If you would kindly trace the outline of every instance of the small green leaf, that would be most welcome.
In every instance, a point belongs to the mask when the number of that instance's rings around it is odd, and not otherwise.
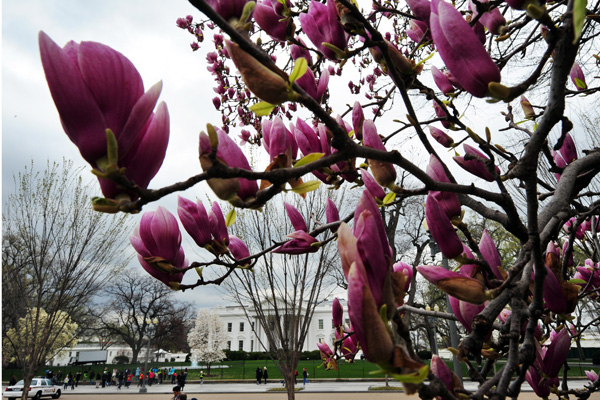
[[[107,149],[108,165],[116,167],[118,158],[118,146],[116,138],[114,134],[111,129],[106,129]]]
[[[303,57],[299,57],[296,61],[292,72],[289,78],[290,83],[294,82],[305,74],[307,70],[308,66],[307,60]]]
[[[326,42],[322,42],[322,45],[327,48],[331,50],[335,53],[336,58],[340,59],[344,59],[346,56],[345,52],[341,49],[330,43]]]
[[[586,16],[587,0],[574,0],[573,13],[574,40],[572,44],[576,43],[580,36],[582,31]]]
[[[570,279],[568,282],[572,284],[587,284],[587,281],[586,281],[582,279]]]
[[[235,209],[233,209],[227,214],[226,221],[226,226],[229,227],[234,224],[234,223],[236,219],[236,213]]]
[[[294,164],[294,167],[299,167],[310,163],[318,160],[324,156],[324,153],[310,153],[298,161]]]
[[[396,196],[396,193],[394,192],[390,192],[386,194],[382,201],[383,205],[387,205],[391,203],[395,200]]]
[[[267,102],[261,101],[261,102],[254,104],[248,108],[258,116],[267,116],[271,113],[275,106]]]
[[[578,78],[574,78],[574,82],[578,88],[582,89],[586,89],[587,87],[586,83],[582,80]]]
[[[421,383],[427,378],[429,371],[429,366],[425,365],[418,370],[418,372],[407,374],[391,374],[397,381],[405,383],[412,383],[416,384]]]
[[[292,192],[299,194],[303,194],[315,190],[320,186],[321,182],[317,180],[313,180],[311,181],[305,182],[291,189]]]

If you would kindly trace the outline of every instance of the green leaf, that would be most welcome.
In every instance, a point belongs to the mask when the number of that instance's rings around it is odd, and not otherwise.
[[[308,181],[301,184],[291,189],[292,192],[299,194],[303,194],[315,190],[320,186],[321,182],[317,180],[311,180],[313,181]]]
[[[383,205],[387,205],[391,203],[395,200],[396,196],[396,193],[394,192],[390,192],[386,194],[382,201]]]
[[[307,70],[308,66],[307,60],[303,57],[299,57],[296,61],[292,72],[289,78],[290,83],[294,82],[305,74]]]
[[[345,51],[341,49],[330,43],[326,42],[322,42],[322,45],[327,48],[333,51],[338,59],[344,59],[346,56]]]
[[[310,153],[298,161],[294,164],[294,167],[299,167],[310,163],[318,160],[324,156],[324,153]]]
[[[578,88],[582,89],[586,89],[587,87],[586,83],[582,80],[578,78],[573,78],[574,82]]]
[[[271,113],[275,106],[265,101],[261,101],[261,102],[254,104],[248,108],[258,116],[267,116]]]
[[[418,372],[407,374],[391,374],[397,381],[405,383],[416,383],[414,384],[422,383],[427,378],[429,371],[429,366],[425,365],[418,370]]]
[[[581,34],[585,20],[586,14],[587,0],[574,0],[573,13],[574,38],[573,44],[575,44],[579,38]]]
[[[572,284],[587,284],[587,281],[586,281],[582,279],[570,279],[568,282]]]
[[[236,219],[236,213],[235,209],[232,209],[227,215],[225,220],[226,224],[226,227],[229,227],[234,224],[234,223]]]

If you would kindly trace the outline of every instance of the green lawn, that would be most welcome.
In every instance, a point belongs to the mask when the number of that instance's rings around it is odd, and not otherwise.
[[[322,366],[322,362],[315,360],[301,360],[298,366],[298,380],[302,382],[302,371],[305,367],[309,373],[309,379],[333,379],[382,378],[383,374],[376,372],[380,369],[375,365],[366,361],[358,360],[352,364],[340,360],[338,372],[334,370],[326,371]],[[282,377],[272,360],[248,360],[246,361],[226,361],[212,364],[210,376],[205,369],[205,380],[255,380],[255,370],[267,366],[270,381],[280,381]],[[590,362],[582,363],[577,360],[570,360],[569,376],[576,377],[585,376],[585,370],[593,369],[598,371],[600,367],[592,366]],[[103,371],[104,365],[96,366],[64,367],[45,367],[39,371],[37,375],[43,375],[46,369],[50,369],[56,374],[60,369],[65,377],[66,373],[93,369],[94,372]],[[150,363],[149,366],[161,368],[173,365],[178,371],[190,366],[189,363]],[[2,369],[2,380],[6,383],[14,373],[20,380],[21,374],[20,370],[12,369]],[[114,368],[122,369],[129,368],[134,371],[138,366],[143,368],[143,364],[116,365],[106,364],[110,371]],[[199,380],[200,369],[188,369],[188,380]],[[463,364],[463,376],[468,377],[466,366]],[[452,361],[446,363],[452,368]]]

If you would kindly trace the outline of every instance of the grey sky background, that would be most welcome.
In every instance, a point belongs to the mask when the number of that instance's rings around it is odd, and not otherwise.
[[[203,50],[192,52],[189,45],[193,37],[175,25],[176,18],[191,14],[198,18],[200,14],[186,1],[129,1],[107,0],[99,2],[76,0],[45,1],[41,0],[9,0],[2,3],[2,114],[2,193],[3,203],[14,188],[12,177],[33,160],[38,169],[44,168],[47,160],[61,162],[63,157],[73,161],[76,166],[85,166],[84,179],[94,179],[89,166],[81,157],[76,147],[63,132],[58,115],[48,89],[40,60],[37,40],[38,32],[43,29],[60,47],[72,40],[78,42],[86,40],[101,42],[117,50],[130,59],[140,72],[146,89],[158,81],[163,79],[163,89],[160,99],[166,102],[169,109],[171,124],[170,144],[161,170],[149,185],[155,189],[201,172],[198,160],[198,134],[208,122],[220,123],[220,116],[214,109],[211,100],[214,95],[212,77],[206,70]],[[184,300],[193,302],[200,307],[211,307],[228,301],[213,287],[204,287],[178,295]],[[189,260],[201,260],[202,253],[184,232],[184,248]],[[153,210],[162,204],[175,214],[177,195],[172,195],[158,203],[145,206],[144,211]],[[205,198],[205,186],[201,185],[182,194],[189,198]],[[135,257],[129,267],[142,270]]]

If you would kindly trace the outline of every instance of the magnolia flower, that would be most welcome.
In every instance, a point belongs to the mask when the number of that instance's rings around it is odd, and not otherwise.
[[[436,199],[444,210],[446,215],[450,218],[461,215],[461,205],[457,194],[452,192],[430,191],[429,194]],[[429,163],[426,169],[426,173],[433,179],[438,182],[450,183],[450,181],[441,162],[433,153],[430,157]]]
[[[361,172],[361,176],[366,189],[373,197],[381,201],[385,196],[385,192],[368,171],[363,169]]]
[[[459,300],[478,305],[482,304],[486,301],[485,288],[482,283],[478,280],[453,271],[446,270],[445,268],[437,266],[420,266],[416,268],[427,280],[451,296]]]
[[[520,99],[520,103],[524,113],[525,118],[528,119],[532,120],[535,116],[535,111],[532,106],[528,99],[524,96],[522,95]]]
[[[396,176],[396,172],[392,163],[369,159],[369,165],[376,181],[382,186],[387,187],[395,182]],[[382,141],[377,132],[377,128],[372,120],[365,120],[363,124],[363,138],[365,146],[379,150],[386,151],[386,149]]]
[[[253,17],[258,25],[271,37],[279,41],[286,41],[288,37],[288,30],[290,35],[293,35],[293,22],[284,15],[284,10],[288,9],[291,5],[290,1],[285,1],[285,5],[276,0],[262,0],[257,2],[256,6],[253,13]]]
[[[593,383],[597,381],[599,376],[598,373],[593,370],[587,371],[589,370],[585,370],[585,373],[589,380]]]
[[[490,173],[484,161],[489,159],[486,155],[473,147],[464,143],[463,148],[465,151],[465,157],[457,156],[453,157],[455,162],[464,169],[472,174],[490,182],[494,181],[495,176]],[[499,176],[500,172],[498,167],[494,165],[495,174]]]
[[[410,28],[406,32],[407,36],[412,40],[417,43],[419,43],[424,40],[429,42],[431,39],[431,34],[428,30],[428,24],[422,21],[410,19],[409,22]]]
[[[431,7],[430,27],[434,43],[441,57],[445,64],[464,89],[476,97],[485,97],[489,82],[500,82],[500,70],[493,61],[469,25],[452,5],[440,0],[432,0]]]
[[[343,308],[338,298],[337,297],[333,299],[332,310],[333,323],[334,327],[342,327],[343,323]]]
[[[184,273],[178,270],[188,266],[181,243],[181,235],[177,221],[173,215],[160,205],[156,211],[145,212],[130,239],[132,245],[138,254],[138,260],[144,269],[155,278],[172,287],[176,287],[182,280]]]
[[[454,87],[446,75],[434,66],[431,67],[432,75],[435,83],[438,87],[443,93],[444,95],[448,95],[454,93]]]
[[[178,208],[177,210],[179,218],[185,229],[199,247],[203,247],[210,243],[212,239],[209,223],[209,218],[203,203],[199,200],[195,203],[180,196],[178,198]]]
[[[503,281],[504,277],[501,272],[502,266],[501,259],[496,246],[485,228],[480,239],[479,248],[483,257],[489,265],[496,278]]]
[[[357,100],[354,104],[352,112],[352,123],[354,130],[355,137],[359,140],[362,140],[363,136],[363,129],[364,115],[362,107]]]
[[[403,290],[405,293],[409,291],[410,285],[412,281],[414,272],[412,266],[406,263],[402,262],[397,262],[391,267],[395,273],[401,273],[405,277]]]
[[[570,347],[570,336],[567,329],[563,329],[559,332],[554,334],[549,345],[544,345],[544,347],[538,346],[537,351],[537,356],[534,365],[530,367],[526,374],[526,380],[532,387],[537,395],[541,397],[546,397],[549,395],[551,386],[557,386],[559,382],[557,378],[560,370],[566,360]],[[542,380],[542,374],[546,376]]]
[[[319,80],[317,81],[312,70],[308,68],[305,74],[296,80],[295,83],[299,86],[311,97],[318,102],[321,102],[326,91],[329,83],[329,73],[327,69],[322,72]]]
[[[448,258],[454,258],[460,255],[463,250],[463,246],[446,213],[442,206],[434,196],[430,193],[427,197],[426,204],[426,219],[427,225],[432,236],[438,245],[442,253]]]
[[[316,246],[312,246],[312,244],[316,243],[317,239],[307,233],[303,231],[296,231],[286,236],[291,239],[293,239],[286,242],[282,245],[271,251],[275,253],[290,254],[303,254],[316,252],[319,248]]]
[[[273,120],[264,119],[262,124],[263,132],[263,145],[270,156],[270,160],[272,161],[277,157],[281,155],[286,155],[286,166],[291,165],[291,161],[297,157],[298,146],[293,135],[285,126],[281,118],[276,116]]]
[[[246,3],[251,0],[206,0],[207,3],[224,19],[228,21],[232,19],[239,19],[242,15]]]
[[[307,232],[308,230],[305,219],[296,208],[292,205],[284,201],[284,205],[289,218],[295,230],[299,230]]]
[[[233,201],[237,199],[246,200],[253,198],[259,189],[256,181],[239,178],[224,179],[218,178],[211,178],[207,182],[211,188],[219,198],[226,200]],[[252,170],[244,154],[237,144],[221,129],[216,130],[218,140],[217,155],[217,161],[218,161],[230,167],[235,167],[247,170]],[[206,133],[201,132],[199,143],[200,163],[204,171],[208,170],[212,165],[212,161],[209,155],[213,150],[211,146],[210,139]]]
[[[575,144],[571,135],[568,132],[565,136],[563,143],[559,150],[560,153],[566,164],[570,164],[578,158],[577,154],[577,150]]]
[[[126,167],[125,176],[140,187],[146,188],[161,166],[165,155],[169,137],[169,116],[165,102],[159,104],[155,113],[153,111],[162,88],[162,82],[157,83],[145,93],[141,77],[131,62],[120,53],[105,45],[94,42],[69,43],[62,49],[44,33],[39,32],[39,44],[42,63],[50,91],[60,116],[63,128],[72,142],[78,147],[83,158],[95,168],[103,171],[108,167],[106,130],[110,129],[117,140],[118,152],[118,167]],[[103,193],[108,198],[115,198],[125,191],[109,179],[99,179]],[[131,198],[138,198],[134,193],[126,193]]]
[[[484,13],[480,16],[479,21],[494,35],[498,35],[502,27],[506,25],[506,20],[497,7],[496,7]],[[471,0],[469,2],[470,9],[473,13],[473,18],[478,15],[477,8],[476,4]],[[480,3],[488,3],[490,0],[485,0]]]
[[[249,250],[245,243],[240,239],[236,236],[232,235],[229,235],[229,244],[228,248],[231,254],[236,260],[240,260],[246,258],[250,256]]]
[[[312,0],[308,12],[300,14],[299,19],[304,32],[315,46],[322,52],[324,56],[331,60],[338,60],[338,54],[333,50],[325,45],[324,42],[334,46],[339,50],[344,51],[347,45],[349,38],[339,21],[336,6],[335,0],[327,0],[327,4],[323,4],[317,1]]]
[[[585,77],[581,68],[578,63],[574,63],[570,71],[570,77],[573,83],[576,87],[578,91],[586,90],[587,88]]]
[[[328,224],[339,221],[340,219],[338,210],[334,202],[329,198],[327,199],[326,210],[326,219]]]

